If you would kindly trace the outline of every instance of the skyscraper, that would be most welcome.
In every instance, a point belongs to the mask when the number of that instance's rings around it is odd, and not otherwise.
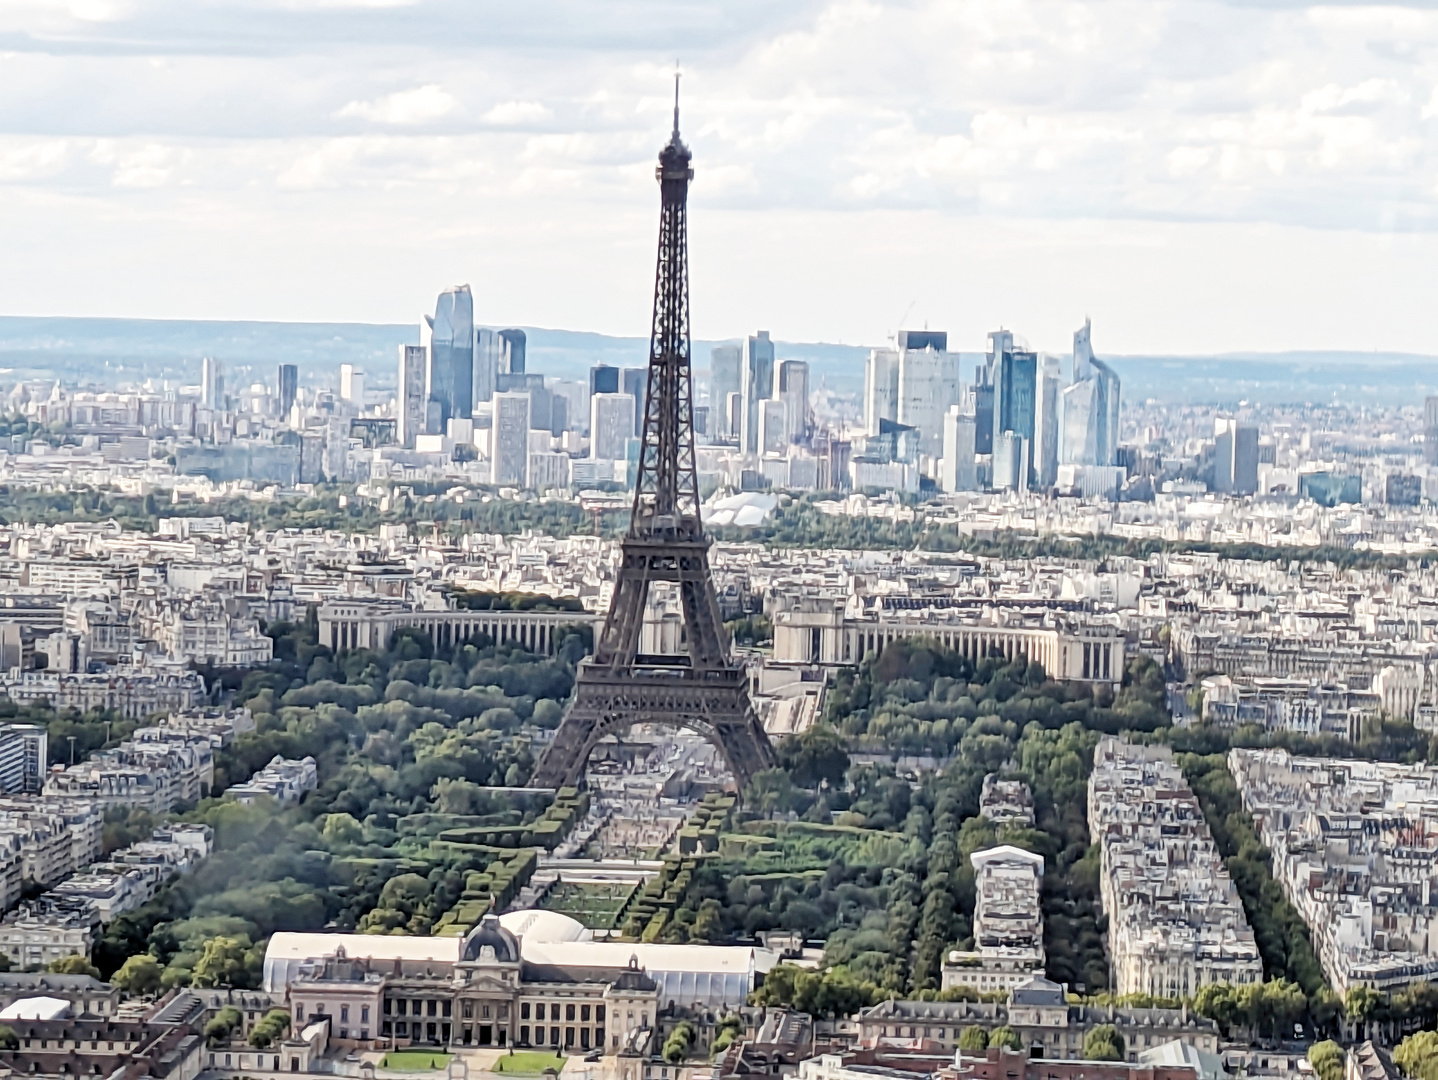
[[[1010,430],[995,434],[994,440],[993,467],[993,489],[1026,491],[1030,462],[1030,441],[1017,432]]]
[[[916,429],[921,452],[933,458],[941,457],[943,443],[943,418],[950,406],[959,402],[961,395],[959,355],[947,352],[947,336],[943,331],[900,331],[897,336],[897,383],[896,418],[898,423]]]
[[[528,392],[501,392],[494,395],[491,440],[491,484],[527,488],[529,480],[528,472],[531,398]]]
[[[1424,413],[1424,462],[1430,465],[1438,465],[1438,396],[1429,396],[1425,398]]]
[[[590,368],[589,376],[589,392],[591,396],[598,394],[615,394],[620,393],[620,368],[606,365],[597,365]]]
[[[361,408],[363,407],[365,376],[363,371],[357,370],[352,364],[341,364],[340,369],[340,398]]]
[[[1034,435],[1037,393],[1037,357],[1034,353],[1013,348],[1011,332],[1000,331],[989,334],[993,346],[990,356],[994,394],[993,432],[996,440],[1000,433],[1015,432],[1031,443]]]
[[[288,420],[293,405],[297,395],[297,366],[293,364],[279,364],[277,370],[276,393],[279,417],[284,421]]]
[[[899,359],[897,350],[885,348],[871,350],[865,367],[864,414],[865,430],[869,436],[879,435],[881,420],[897,421]]]
[[[1061,373],[1058,359],[1050,356],[1040,357],[1037,369],[1035,421],[1035,431],[1032,449],[1032,480],[1041,491],[1051,489],[1056,481],[1059,461]]]
[[[779,363],[779,396],[786,408],[788,437],[791,442],[806,441],[809,431],[809,367],[805,360],[786,360]]]
[[[964,411],[964,404],[955,404],[948,409],[944,417],[943,450],[940,472],[940,488],[946,492],[977,490],[978,485],[975,456],[976,432],[976,418],[973,413]]]
[[[607,393],[602,392],[590,396],[590,458],[597,460],[616,461],[624,458],[628,440],[633,437],[634,400],[629,394]]]
[[[759,401],[774,399],[774,347],[767,331],[760,331],[745,339],[741,364],[741,391],[744,402],[740,449],[746,453],[758,453]]]
[[[1091,326],[1087,319],[1084,326],[1074,333],[1073,382],[1060,393],[1060,464],[1103,465],[1116,464],[1120,413],[1120,380],[1111,368],[1094,357],[1091,346]]]
[[[503,364],[504,341],[496,331],[486,328],[476,328],[475,335],[473,374],[474,405],[490,402],[497,389],[497,377]]]
[[[773,398],[761,400],[758,404],[757,454],[784,454],[790,439],[790,434],[788,426],[788,413],[784,401]]]
[[[470,419],[473,414],[474,392],[473,384],[475,339],[472,296],[468,285],[459,285],[439,294],[434,318],[425,317],[429,331],[429,374],[427,423],[432,433],[445,434],[451,418]]]
[[[501,370],[508,374],[526,374],[526,360],[527,338],[525,332],[520,329],[506,329],[500,331],[499,335],[504,344],[504,358]]]
[[[632,397],[635,403],[634,432],[642,432],[648,395],[648,368],[624,368],[621,373],[620,392]]]
[[[217,358],[205,357],[202,362],[201,398],[203,407],[218,410],[225,408],[223,365]]]
[[[727,403],[730,394],[740,393],[742,389],[742,379],[741,372],[743,353],[742,347],[736,344],[726,344],[713,347],[711,354],[710,399],[712,412],[722,418],[715,433],[721,437],[735,437],[738,433],[729,423]]]
[[[975,436],[976,453],[982,455],[991,455],[993,451],[994,417],[994,389],[990,379],[991,373],[986,366],[980,365],[976,371],[976,380],[974,388]]]
[[[428,355],[424,346],[400,345],[396,394],[397,442],[401,446],[413,449],[417,435],[424,433],[426,417]]]
[[[1258,429],[1254,426],[1241,424],[1234,418],[1217,417],[1215,421],[1215,439],[1213,491],[1236,494],[1255,494],[1258,489]]]

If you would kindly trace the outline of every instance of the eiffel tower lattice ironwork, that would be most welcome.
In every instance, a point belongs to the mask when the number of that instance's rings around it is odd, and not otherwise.
[[[575,697],[532,778],[531,786],[554,787],[577,783],[594,746],[604,737],[643,723],[685,727],[704,735],[718,748],[742,790],[755,772],[774,765],[775,754],[750,702],[745,671],[732,658],[711,579],[707,539],[701,523],[693,435],[687,259],[687,193],[692,174],[690,152],[679,137],[677,79],[673,130],[655,173],[661,186],[662,206],[644,424],[630,528],[622,543],[622,558],[611,606],[592,655],[578,666]],[[644,614],[650,586],[660,581],[677,588],[684,622],[683,655],[641,653]]]

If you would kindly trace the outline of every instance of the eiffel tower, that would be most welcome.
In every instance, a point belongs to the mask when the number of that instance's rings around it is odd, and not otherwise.
[[[722,754],[741,790],[758,770],[774,766],[774,751],[749,701],[746,673],[731,657],[712,582],[708,557],[709,542],[702,527],[694,451],[687,259],[687,190],[693,176],[690,153],[679,134],[678,83],[676,78],[674,128],[656,169],[662,207],[642,446],[629,531],[622,542],[622,560],[609,611],[592,656],[579,664],[574,700],[530,781],[533,787],[556,787],[578,783],[593,747],[604,737],[644,723],[689,728],[707,737]],[[654,581],[677,585],[683,612],[686,654],[641,654],[641,632],[649,587]]]

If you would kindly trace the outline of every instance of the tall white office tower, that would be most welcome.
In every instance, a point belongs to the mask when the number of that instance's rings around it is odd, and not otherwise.
[[[215,410],[223,409],[225,396],[223,366],[220,360],[206,356],[202,361],[201,400],[204,407]]]
[[[897,421],[899,364],[898,352],[894,349],[871,349],[865,368],[864,413],[865,432],[873,437],[879,434],[881,420]]]
[[[428,353],[424,346],[400,345],[396,395],[397,441],[401,447],[414,448],[416,436],[425,432],[428,392]]]
[[[782,454],[786,451],[789,441],[786,406],[782,400],[770,399],[758,402],[759,416],[756,453],[762,454]]]
[[[958,354],[947,352],[947,336],[944,331],[918,331],[900,331],[897,336],[897,369],[895,418],[899,424],[914,428],[918,432],[920,452],[937,459],[942,454],[943,418],[949,407],[959,402],[962,395]]]
[[[1213,491],[1236,494],[1255,494],[1258,489],[1258,450],[1259,434],[1257,426],[1243,425],[1235,418],[1215,417],[1215,449],[1213,461]]]
[[[944,417],[943,452],[940,469],[940,488],[947,492],[978,490],[976,454],[976,418],[970,405],[961,403],[950,406]]]
[[[742,393],[742,379],[743,347],[736,344],[714,346],[711,352],[710,393],[711,415],[721,417],[716,433],[720,438],[735,438],[740,432],[729,423],[728,400],[730,394]]]
[[[1057,357],[1040,355],[1037,368],[1035,399],[1035,429],[1032,450],[1032,475],[1037,488],[1047,491],[1056,483],[1059,460],[1060,424],[1059,420],[1060,398],[1063,389],[1060,365]]]
[[[740,449],[746,453],[758,453],[759,401],[774,399],[774,347],[767,331],[761,331],[745,340],[741,365],[742,392],[744,405],[741,421]]]
[[[628,440],[634,436],[633,424],[635,409],[635,401],[633,395],[614,393],[597,393],[590,397],[590,458],[595,460],[616,461],[624,459]]]
[[[1110,367],[1094,357],[1091,345],[1091,326],[1088,320],[1074,335],[1073,384],[1063,390],[1060,405],[1060,464],[1111,465],[1116,463],[1120,415],[1120,379]]]
[[[493,415],[491,437],[491,484],[526,488],[529,483],[528,473],[531,397],[528,392],[505,392],[495,394],[492,399]]]
[[[497,388],[497,377],[504,359],[506,343],[497,331],[483,327],[475,329],[475,344],[473,354],[473,375],[472,379],[475,404],[490,402]]]
[[[779,398],[783,401],[787,416],[788,439],[791,443],[807,441],[810,426],[809,417],[809,367],[805,360],[785,360],[779,364]]]
[[[353,404],[358,408],[363,409],[364,397],[365,373],[350,364],[341,364],[340,369],[340,399]]]
[[[1030,442],[1014,430],[995,434],[993,460],[993,488],[1000,491],[1011,490],[1023,492],[1028,488],[1027,482],[1030,465]]]

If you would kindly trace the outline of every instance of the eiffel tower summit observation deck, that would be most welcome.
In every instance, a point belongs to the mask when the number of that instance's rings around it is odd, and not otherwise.
[[[607,735],[622,733],[634,724],[658,724],[695,730],[717,746],[741,790],[755,773],[774,764],[774,752],[749,700],[745,670],[733,659],[716,600],[700,511],[694,446],[687,257],[687,193],[693,174],[690,151],[680,139],[677,78],[672,137],[660,153],[656,174],[661,190],[661,218],[642,445],[630,527],[622,543],[622,557],[611,605],[591,658],[582,662],[577,673],[575,696],[554,739],[536,767],[531,786],[556,787],[578,782],[594,746]],[[643,614],[650,585],[658,581],[678,589],[684,621],[683,653],[658,655],[640,653]]]

